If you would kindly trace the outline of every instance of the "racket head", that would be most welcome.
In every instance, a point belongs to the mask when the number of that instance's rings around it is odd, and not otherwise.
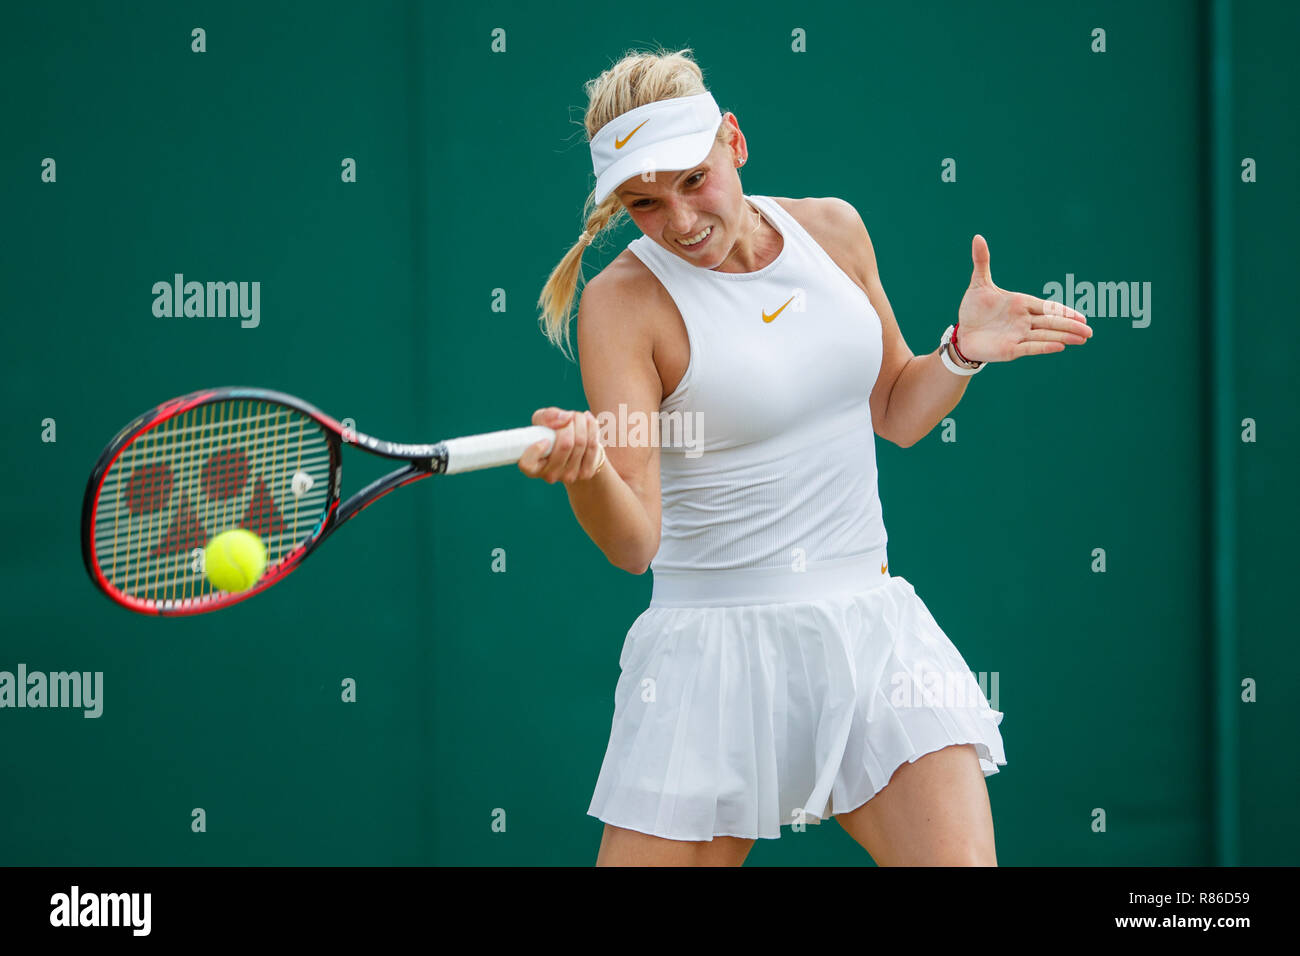
[[[268,588],[291,572],[331,528],[341,489],[341,425],[308,404],[284,393],[252,388],[219,388],[199,391],[165,402],[134,419],[106,446],[91,473],[84,496],[81,528],[83,559],[91,579],[110,599],[132,610],[150,615],[190,615],[230,606]],[[238,527],[257,533],[268,549],[265,573],[247,591],[227,592],[216,588],[205,576],[199,558],[213,536]]]

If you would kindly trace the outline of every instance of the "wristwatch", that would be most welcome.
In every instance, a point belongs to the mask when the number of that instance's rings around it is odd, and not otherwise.
[[[964,376],[974,375],[982,369],[986,363],[982,362],[971,362],[972,367],[964,368],[953,361],[948,352],[948,346],[953,336],[955,329],[955,325],[949,325],[942,335],[940,345],[940,351],[943,363],[953,373]]]

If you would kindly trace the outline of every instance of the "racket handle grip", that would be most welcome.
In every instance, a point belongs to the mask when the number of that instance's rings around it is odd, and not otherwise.
[[[447,465],[445,473],[450,474],[517,463],[527,449],[538,441],[547,440],[546,455],[550,452],[557,432],[544,426],[528,426],[518,428],[444,440],[447,453]]]

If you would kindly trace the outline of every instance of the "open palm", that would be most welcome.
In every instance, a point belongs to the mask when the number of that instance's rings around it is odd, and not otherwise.
[[[983,237],[977,234],[972,241],[973,272],[971,282],[959,306],[958,347],[962,356],[971,361],[986,362],[1011,361],[1019,357],[1063,351],[1067,344],[1083,344],[1092,334],[1085,315],[1060,303],[998,288],[991,279],[989,249]]]

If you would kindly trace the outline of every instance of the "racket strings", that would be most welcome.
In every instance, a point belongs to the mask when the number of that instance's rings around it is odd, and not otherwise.
[[[100,484],[93,535],[95,559],[108,582],[123,593],[144,600],[163,602],[206,597],[215,591],[203,572],[203,552],[211,538],[223,531],[246,527],[266,543],[268,570],[302,544],[304,536],[317,528],[330,502],[330,441],[318,423],[296,410],[273,403],[234,399],[205,404],[163,421],[139,435],[121,451]]]

